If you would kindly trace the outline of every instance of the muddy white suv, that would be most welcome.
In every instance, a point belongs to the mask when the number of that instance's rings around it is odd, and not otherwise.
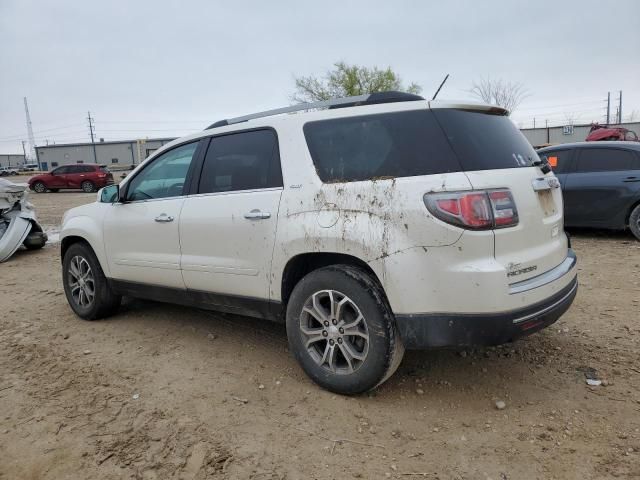
[[[307,374],[317,383],[332,391],[349,394],[370,390],[387,379],[399,365],[405,348],[417,349],[507,343],[555,322],[569,307],[577,292],[576,260],[563,229],[562,198],[557,180],[500,107],[426,100],[414,95],[391,92],[291,107],[218,122],[204,131],[169,143],[138,167],[119,185],[100,190],[97,202],[67,211],[61,234],[63,280],[68,303],[81,318],[92,320],[114,314],[123,295],[206,308],[286,322],[290,349]]]

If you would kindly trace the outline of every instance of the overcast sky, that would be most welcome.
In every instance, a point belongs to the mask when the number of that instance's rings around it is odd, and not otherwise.
[[[37,144],[87,141],[87,110],[95,117],[97,135],[107,140],[181,135],[200,129],[218,119],[290,104],[294,76],[324,73],[338,60],[370,66],[391,66],[406,81],[421,84],[425,96],[431,96],[446,73],[452,74],[440,98],[468,98],[472,82],[486,76],[523,83],[531,94],[512,116],[517,124],[530,125],[534,115],[537,122],[563,123],[566,115],[582,121],[603,120],[607,90],[617,102],[618,90],[623,90],[623,117],[636,110],[640,117],[640,3],[633,0],[619,0],[612,4],[601,1],[384,1],[168,1],[64,1],[0,0],[0,153],[21,152],[20,140],[27,138],[22,97],[27,95]]]

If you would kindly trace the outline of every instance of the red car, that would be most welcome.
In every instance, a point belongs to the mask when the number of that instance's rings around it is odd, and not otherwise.
[[[91,164],[77,164],[61,166],[45,174],[37,175],[29,179],[28,184],[31,189],[39,194],[47,191],[56,192],[62,189],[80,189],[88,193],[93,192],[103,187],[114,183],[112,174],[105,165]]]
[[[623,127],[613,127],[605,125],[592,124],[588,135],[585,141],[607,141],[611,140],[628,141],[638,141],[638,137],[636,133]]]

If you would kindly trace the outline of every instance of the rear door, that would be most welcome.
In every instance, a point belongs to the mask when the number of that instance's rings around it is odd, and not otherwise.
[[[640,167],[636,153],[628,149],[612,147],[589,146],[578,149],[575,167],[568,177],[564,186],[564,194],[566,218],[567,225],[618,228],[624,228],[629,209],[637,198],[640,187]]]
[[[90,174],[94,171],[94,167],[87,165],[83,165],[79,165],[71,166],[71,171],[66,175],[68,188],[72,188],[76,189],[80,187],[83,181],[90,178]]]
[[[541,157],[546,157],[549,164],[552,168],[553,172],[560,182],[563,188],[569,173],[572,169],[572,162],[574,157],[575,149],[571,148],[565,148],[567,149],[550,150],[546,150],[538,155]]]
[[[225,295],[232,295],[252,299],[267,299],[272,256],[275,239],[278,210],[283,188],[276,131],[270,129],[259,129],[213,137],[208,147],[197,189],[198,194],[190,196],[185,200],[180,222],[181,266],[186,287],[192,290],[221,294],[214,301],[209,294],[203,299],[233,308],[237,302]]]
[[[495,259],[506,269],[509,282],[523,280],[538,275],[559,265],[567,257],[567,240],[563,230],[562,196],[559,184],[553,173],[544,174],[541,169],[532,165],[539,157],[530,144],[508,117],[477,111],[467,111],[452,109],[433,109],[435,114],[474,189],[481,190],[507,188],[512,192],[520,219],[516,226],[493,230]]]

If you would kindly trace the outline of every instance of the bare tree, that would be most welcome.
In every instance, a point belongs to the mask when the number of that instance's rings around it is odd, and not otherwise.
[[[575,115],[576,114],[564,112],[565,122],[565,124],[568,125],[574,125],[577,119]]]
[[[501,79],[494,80],[489,78],[486,78],[472,84],[472,86],[469,92],[484,102],[502,107],[512,113],[518,106],[529,94],[523,84],[519,83],[508,82]]]
[[[640,117],[638,110],[634,110],[626,117],[626,121],[631,123],[637,121]]]

